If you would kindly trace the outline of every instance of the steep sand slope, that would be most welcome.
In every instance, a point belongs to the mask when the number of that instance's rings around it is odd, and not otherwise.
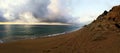
[[[85,27],[77,31],[70,33],[66,34],[53,37],[49,37],[37,39],[31,40],[25,40],[16,42],[12,42],[8,43],[0,44],[0,53],[120,53],[120,6],[116,6],[114,7],[108,12],[106,11],[101,15],[96,19],[98,20],[93,21],[91,24],[84,26]]]

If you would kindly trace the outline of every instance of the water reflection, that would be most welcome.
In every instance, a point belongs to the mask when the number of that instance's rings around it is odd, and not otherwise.
[[[11,39],[12,40],[17,39],[21,39],[29,37],[29,35],[32,31],[31,30],[31,26],[24,25],[20,26],[15,25],[17,26],[7,25],[6,25],[2,27],[4,28],[4,29],[2,33],[0,33],[1,34],[2,34],[1,40],[2,39],[7,40]],[[2,30],[1,29],[1,31],[2,31]]]
[[[52,26],[38,25],[0,25],[0,40],[11,41],[12,40],[16,40],[25,39],[39,37],[43,36],[48,35],[54,34],[61,33],[74,30],[80,27],[68,26]]]
[[[12,37],[11,35],[12,31],[11,30],[11,26],[10,25],[6,25],[4,26],[5,30],[5,34],[3,39],[8,39]]]

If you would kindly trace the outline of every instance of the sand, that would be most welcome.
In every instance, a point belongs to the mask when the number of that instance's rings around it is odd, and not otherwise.
[[[100,36],[100,37],[95,36],[91,36],[96,33],[89,33],[90,31],[86,29],[88,28],[83,28],[83,29],[70,33],[57,36],[51,37],[42,38],[36,39],[24,40],[13,42],[0,44],[0,53],[120,53],[120,37],[119,35],[114,33],[115,32],[108,31],[110,32],[104,32],[103,30],[103,33],[99,33],[104,35],[104,37]]]

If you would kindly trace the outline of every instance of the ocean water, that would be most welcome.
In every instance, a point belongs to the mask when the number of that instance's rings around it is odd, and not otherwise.
[[[26,39],[32,39],[40,37],[52,36],[53,35],[62,34],[68,32],[70,32],[76,30],[80,28],[79,26],[73,26],[59,25],[61,26],[57,25],[0,25],[0,43],[6,42],[19,40]]]

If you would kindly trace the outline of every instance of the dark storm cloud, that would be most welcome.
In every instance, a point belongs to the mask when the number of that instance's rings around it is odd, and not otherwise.
[[[0,20],[1,22],[5,22],[7,20],[3,17],[3,13],[1,12],[0,12]]]
[[[29,10],[37,17],[43,17],[48,14],[48,9],[47,8],[50,3],[50,1],[48,0],[43,0],[45,1],[41,0],[30,0],[30,2],[26,5],[29,5],[25,8],[27,9],[31,9]]]

